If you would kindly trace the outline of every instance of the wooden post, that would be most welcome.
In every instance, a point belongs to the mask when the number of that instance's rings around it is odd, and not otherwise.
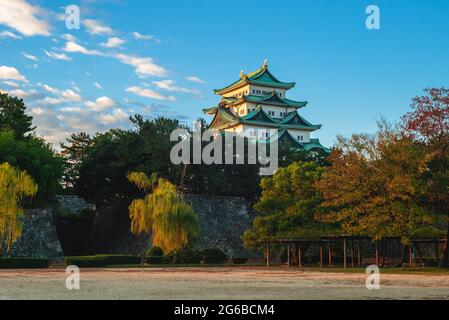
[[[351,267],[354,268],[354,241],[355,240],[351,239]]]
[[[301,242],[298,242],[298,267],[301,268],[302,268],[302,257]]]
[[[287,245],[287,264],[289,268],[290,266],[290,242],[288,242]]]
[[[438,250],[439,249],[438,246],[438,241],[436,241],[435,244],[435,263],[438,264],[439,253]]]
[[[379,266],[379,255],[378,240],[375,240],[375,255],[376,265]]]
[[[270,245],[268,241],[267,240],[266,247],[266,264],[268,268],[270,265]]]
[[[329,240],[328,247],[328,262],[330,268],[332,265],[332,255],[331,240]]]
[[[343,247],[344,253],[343,251],[344,264],[344,268],[346,271],[347,267],[347,241],[346,237],[344,237],[343,242]]]
[[[322,240],[320,240],[320,267],[323,268],[323,247]]]
[[[358,238],[357,243],[357,248],[358,254],[357,252],[358,260],[358,268],[362,267],[361,266],[361,242]]]

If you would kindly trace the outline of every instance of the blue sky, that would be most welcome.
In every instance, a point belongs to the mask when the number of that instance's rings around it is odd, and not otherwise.
[[[212,91],[235,81],[240,71],[251,72],[258,68],[267,57],[272,72],[282,81],[294,81],[298,84],[289,93],[288,98],[309,101],[309,105],[300,111],[310,122],[323,124],[323,128],[313,134],[327,146],[332,146],[337,134],[349,135],[355,132],[373,132],[381,115],[393,121],[409,110],[410,99],[429,86],[449,86],[449,2],[445,0],[420,1],[402,0],[279,1],[257,0],[235,1],[182,1],[112,0],[56,1],[0,0],[0,90],[23,97],[38,126],[38,134],[56,144],[72,132],[86,131],[91,133],[117,127],[129,127],[128,116],[138,112],[148,117],[166,116],[175,117],[189,124],[198,117],[203,117],[202,108],[213,106],[220,100]],[[65,25],[64,7],[75,4],[81,9],[81,30],[68,30]],[[381,30],[369,30],[365,27],[366,7],[373,3],[380,8]]]

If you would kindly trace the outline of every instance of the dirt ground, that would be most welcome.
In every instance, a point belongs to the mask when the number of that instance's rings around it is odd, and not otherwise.
[[[67,290],[65,284],[67,275],[64,269],[46,270],[0,270],[0,299],[165,299],[196,299],[200,300],[221,299],[449,299],[449,275],[409,274],[381,274],[379,290],[369,290],[365,288],[366,275],[359,273],[337,273],[313,271],[283,270],[268,270],[264,268],[215,268],[161,268],[129,269],[81,269],[81,290]]]

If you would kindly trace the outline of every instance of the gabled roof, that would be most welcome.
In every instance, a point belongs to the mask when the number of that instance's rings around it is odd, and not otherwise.
[[[319,139],[310,139],[310,142],[308,143],[303,143],[305,150],[310,151],[322,151],[328,154],[332,153],[331,152],[331,149],[325,147],[320,143]]]
[[[203,112],[210,115],[214,114],[216,109],[220,105],[231,107],[231,106],[238,105],[244,102],[248,102],[258,104],[264,104],[268,105],[295,108],[299,109],[307,105],[307,101],[297,101],[286,99],[280,98],[274,91],[269,95],[264,96],[252,95],[246,95],[240,98],[230,97],[223,97],[219,104],[213,107],[203,109]]]
[[[284,82],[280,81],[269,72],[267,64],[264,64],[263,66],[254,72],[247,74],[242,73],[240,79],[229,85],[223,88],[213,90],[217,94],[222,94],[230,91],[249,83],[262,86],[267,86],[277,88],[289,89],[295,86],[295,82]]]
[[[239,123],[251,125],[272,127],[277,128],[299,129],[301,130],[314,131],[320,129],[322,125],[314,125],[309,122],[297,114],[297,112],[292,112],[282,119],[277,119],[270,116],[259,106],[253,111],[244,116],[240,117],[228,108],[223,106],[218,106],[208,109],[209,114],[214,114],[214,118],[211,123],[211,127],[219,127],[225,125],[235,125]]]
[[[258,103],[268,104],[271,105],[286,106],[290,107],[301,108],[307,105],[307,101],[295,101],[293,100],[280,98],[277,93],[274,91],[269,95],[263,96],[251,95],[247,95],[242,97],[242,99],[249,102]]]
[[[243,121],[255,121],[260,122],[277,124],[278,122],[273,118],[263,111],[263,110],[260,106],[255,109],[255,110],[240,118]]]
[[[296,125],[312,127],[319,129],[321,128],[321,125],[314,125],[309,122],[298,114],[298,112],[294,111],[295,112],[291,112],[285,117],[278,122],[285,125]]]
[[[219,106],[216,109],[214,117],[210,125],[212,127],[218,128],[224,126],[231,126],[239,123],[240,119],[230,110]]]

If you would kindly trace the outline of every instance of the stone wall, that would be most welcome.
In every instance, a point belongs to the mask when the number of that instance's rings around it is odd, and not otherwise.
[[[248,211],[246,203],[243,198],[235,197],[218,197],[195,195],[188,195],[184,197],[191,203],[194,210],[198,215],[199,221],[199,235],[197,245],[198,249],[213,248],[219,248],[231,258],[252,257],[253,253],[249,252],[245,249],[241,238],[243,234],[251,225],[253,219]]]
[[[243,198],[233,197],[219,197],[195,195],[185,195],[186,200],[192,204],[194,211],[199,215],[199,236],[196,246],[199,249],[210,248],[219,248],[231,258],[244,257],[253,257],[254,253],[249,252],[244,249],[241,237],[244,231],[250,227],[253,218],[247,209],[246,203]],[[98,208],[97,213],[92,225],[92,231],[93,251],[99,253],[134,254],[139,254],[143,245],[148,240],[144,237],[136,237],[131,234],[129,230],[130,226],[128,214],[128,208],[129,202],[124,201],[111,207]]]
[[[23,225],[22,234],[18,241],[12,245],[11,252],[11,256],[16,257],[29,257],[55,259],[63,258],[64,256],[60,243],[58,239],[54,223],[51,209],[38,209],[34,210],[26,210],[23,219]]]

